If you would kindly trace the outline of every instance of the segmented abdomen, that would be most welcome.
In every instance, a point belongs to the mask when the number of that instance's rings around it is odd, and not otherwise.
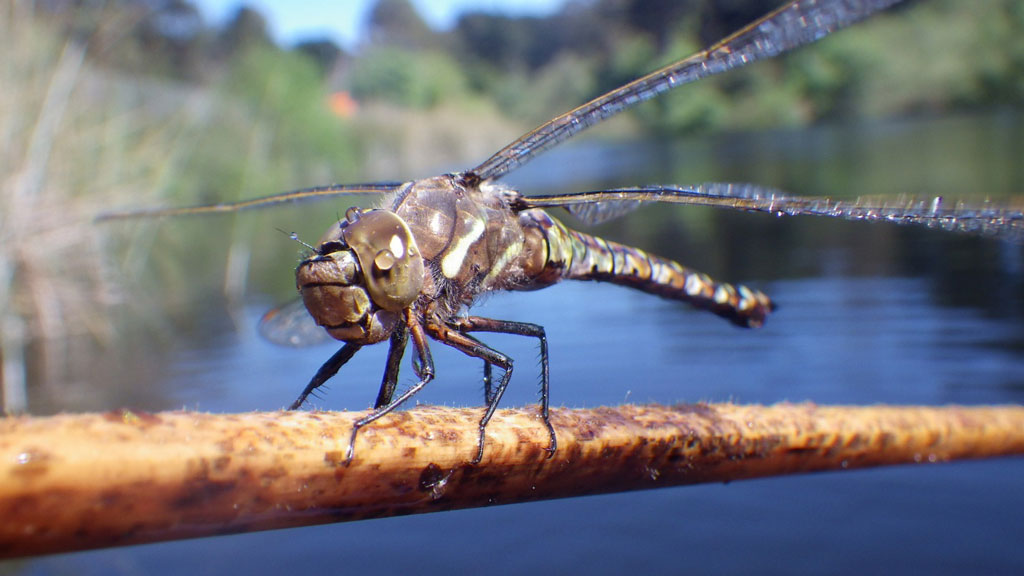
[[[520,214],[522,223],[526,220],[543,234],[548,249],[542,271],[534,276],[538,287],[555,282],[559,279],[596,280],[622,285],[667,298],[684,301],[698,308],[706,309],[743,327],[760,327],[774,306],[769,297],[762,292],[740,285],[717,282],[706,275],[683,266],[674,261],[651,254],[639,249],[606,240],[570,229],[541,210],[531,210]]]

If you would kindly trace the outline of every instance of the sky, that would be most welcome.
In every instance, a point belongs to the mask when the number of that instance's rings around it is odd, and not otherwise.
[[[278,42],[284,45],[290,45],[301,39],[329,37],[343,47],[352,48],[358,41],[369,10],[376,0],[239,0],[195,0],[197,5],[208,23],[220,25],[233,15],[239,6],[244,4],[257,9],[267,18],[271,33]],[[564,4],[566,0],[410,0],[430,27],[440,30],[447,29],[454,25],[460,13],[469,9],[518,16],[529,15],[542,16],[551,14]]]

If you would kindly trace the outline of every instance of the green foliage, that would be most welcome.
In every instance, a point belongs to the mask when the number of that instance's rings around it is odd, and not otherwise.
[[[642,127],[648,132],[659,135],[666,135],[704,130],[722,125],[727,114],[727,100],[721,92],[720,82],[711,81],[698,83],[681,90],[664,95],[639,107],[636,113]],[[613,62],[610,79],[606,82],[612,88],[642,76],[658,66],[670,63],[676,59],[675,55],[692,53],[695,49],[692,43],[681,37],[676,37],[665,53],[665,57],[657,58],[650,43],[645,41],[639,42],[635,39],[625,45]]]
[[[1024,20],[1012,16],[1021,11],[1016,0],[994,0],[980,3],[944,2],[924,3],[916,8],[863,24],[856,33],[837,35],[812,50],[806,50],[790,59],[789,78],[811,103],[815,112],[811,118],[893,117],[909,113],[932,112],[994,104],[1021,104],[1023,93],[1013,87],[1019,83],[1020,70],[1012,55],[1024,53]]]
[[[651,70],[657,59],[655,48],[649,39],[643,36],[630,36],[617,43],[608,61],[604,66],[598,78],[602,91],[610,90],[642,76]]]
[[[487,95],[496,101],[505,115],[525,123],[538,124],[557,114],[566,112],[595,95],[595,78],[592,62],[574,54],[566,53],[541,68],[536,74],[532,76],[522,72],[491,76],[489,88],[492,92]]]
[[[415,111],[436,111],[440,102],[464,104],[487,98],[516,122],[536,123],[687,54],[763,14],[768,6],[761,0],[706,1],[606,0],[574,4],[550,16],[520,18],[480,13],[465,13],[451,32],[432,31],[408,0],[378,0],[370,14],[367,44],[351,59],[339,59],[340,50],[329,42],[309,43],[290,55],[271,42],[263,16],[251,9],[241,9],[222,30],[207,29],[187,0],[175,0],[147,13],[130,3],[77,15],[70,32],[97,44],[91,53],[109,63],[135,72],[198,81],[231,68],[230,95],[246,100],[248,111],[228,110],[219,113],[246,124],[254,113],[260,130],[271,134],[274,155],[291,146],[296,156],[331,157],[348,173],[352,149],[333,157],[346,128],[324,111],[324,81],[341,82],[362,103],[382,102]],[[1024,103],[1024,4],[1017,0],[989,0],[973,3],[956,0],[932,0],[893,10],[807,49],[684,88],[639,108],[637,125],[652,133],[673,134],[717,128],[753,128],[862,117],[893,117],[910,113]],[[309,58],[319,63],[318,78],[309,75]]]
[[[350,136],[350,126],[332,114],[327,105],[328,95],[315,64],[301,53],[282,52],[272,47],[258,45],[245,50],[232,61],[230,72],[214,92],[216,96],[208,113],[212,125],[197,126],[195,151],[188,155],[183,172],[177,183],[180,195],[188,197],[190,191],[205,191],[210,197],[194,199],[201,201],[223,200],[227,197],[271,193],[286,189],[357,176],[358,151]]]
[[[566,53],[542,68],[530,88],[521,100],[532,104],[530,112],[534,122],[540,122],[551,116],[565,112],[575,107],[595,94],[595,83],[592,62],[572,53]]]
[[[355,62],[350,79],[350,87],[353,95],[359,100],[378,100],[412,108],[429,109],[444,101],[458,98],[466,92],[466,79],[460,68],[451,57],[443,53],[434,51],[418,52],[396,47],[376,47],[364,54]]]
[[[677,134],[718,127],[740,129],[804,125],[824,120],[887,117],[994,105],[1021,105],[1024,101],[1024,6],[1016,0],[994,0],[978,4],[941,0],[885,14],[858,26],[855,31],[842,33],[777,60],[762,63],[680,89],[638,109],[638,116],[650,132]],[[673,60],[694,51],[688,35],[677,35],[665,53]],[[613,61],[626,59],[635,49],[627,45]]]

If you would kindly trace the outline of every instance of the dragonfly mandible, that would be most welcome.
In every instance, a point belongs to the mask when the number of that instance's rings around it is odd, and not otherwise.
[[[376,209],[352,209],[329,229],[295,270],[300,302],[265,315],[260,331],[275,341],[297,345],[326,334],[345,344],[323,364],[289,408],[299,409],[309,395],[336,374],[363,346],[390,341],[383,378],[373,411],[353,424],[346,458],[352,460],[358,431],[402,405],[436,377],[428,340],[437,341],[483,361],[485,411],[479,422],[479,440],[472,464],[483,460],[487,425],[501,400],[513,372],[513,359],[476,338],[478,333],[495,332],[526,336],[539,341],[541,374],[540,415],[549,433],[548,455],[555,454],[558,439],[549,417],[549,362],[545,329],[536,324],[471,316],[466,313],[480,295],[497,290],[535,290],[568,279],[611,282],[706,309],[742,327],[759,327],[774,308],[769,296],[748,287],[720,282],[675,262],[635,248],[569,229],[543,209],[562,206],[587,223],[614,217],[642,203],[659,202],[704,205],[788,215],[817,215],[857,220],[877,220],[996,235],[1021,241],[1024,215],[1018,208],[943,202],[942,198],[846,202],[794,196],[751,185],[711,184],[687,187],[655,186],[529,197],[498,182],[501,177],[544,151],[615,114],[676,87],[797,48],[861,20],[900,0],[799,0],[783,6],[705,50],[653,72],[544,123],[470,170],[407,182],[321,186],[229,204],[109,213],[102,218],[157,217],[232,212],[284,203],[357,194],[381,196]],[[395,397],[400,363],[410,340],[416,383]],[[503,370],[496,383],[491,379],[493,366]]]

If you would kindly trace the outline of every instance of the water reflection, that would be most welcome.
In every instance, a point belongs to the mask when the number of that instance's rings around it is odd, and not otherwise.
[[[764,287],[782,307],[763,331],[741,331],[679,305],[618,288],[588,284],[562,286],[533,294],[498,295],[487,299],[475,313],[544,324],[551,335],[554,374],[582,378],[593,354],[614,354],[616,369],[598,372],[629,384],[596,402],[592,391],[554,396],[567,405],[622,402],[628,389],[635,399],[660,401],[723,396],[712,392],[725,389],[751,401],[771,400],[773,395],[739,393],[755,387],[763,371],[779,382],[827,381],[826,373],[811,377],[816,358],[841,371],[867,363],[886,374],[889,360],[941,352],[907,336],[939,333],[928,327],[960,314],[977,315],[979,342],[965,343],[969,358],[1014,353],[1024,306],[1024,252],[1019,245],[922,229],[811,218],[780,218],[710,209],[650,206],[595,230],[598,234],[669,256],[720,279]],[[919,193],[969,197],[975,192],[1001,198],[1015,190],[1022,167],[1010,157],[1019,149],[1024,123],[1018,116],[999,115],[926,122],[762,134],[728,135],[696,141],[613,144],[587,142],[553,151],[511,178],[521,189],[540,192],[593,189],[631,184],[716,180],[755,181],[796,193],[837,195]],[[29,397],[36,414],[126,405],[147,410],[188,406],[222,410],[274,409],[283,406],[302,385],[296,374],[312,373],[332,348],[305,351],[277,350],[256,338],[253,327],[257,310],[289,299],[295,246],[280,234],[266,234],[253,254],[252,291],[273,290],[240,315],[207,294],[184,303],[160,339],[126,339],[149,344],[116,352],[117,362],[93,361],[71,369],[78,392],[68,394],[37,386]],[[382,362],[360,360],[341,375],[361,383],[329,394],[324,406],[362,408],[370,401]],[[445,389],[455,381],[469,392],[423,400],[458,404],[479,402],[477,367],[457,356],[431,389]],[[312,213],[327,222],[338,209],[322,206],[238,217],[257,220],[250,228],[292,230]],[[513,338],[500,346],[521,360],[517,379],[528,392],[512,402],[533,402],[532,344]],[[901,345],[901,352],[886,355],[850,338],[867,327]],[[293,367],[269,384],[263,370],[249,368],[268,357]],[[715,380],[707,394],[671,393],[679,380]],[[189,273],[193,277],[221,277],[208,263]],[[673,382],[666,390],[637,387],[634,383]],[[178,223],[165,223],[160,233],[173,235]],[[655,356],[659,349],[667,358],[694,359],[677,364]],[[708,371],[690,379],[699,363]],[[818,401],[837,401],[819,390]],[[843,401],[881,401],[857,396]],[[211,222],[181,223],[186,229]]]
[[[701,209],[654,207],[606,225],[599,233],[678,259],[723,280],[749,283],[768,292],[781,306],[762,330],[740,330],[713,316],[620,287],[570,282],[542,292],[489,296],[473,311],[480,315],[543,324],[550,339],[553,407],[691,401],[968,404],[1024,402],[1024,257],[1020,246],[926,230],[808,218],[778,218]],[[679,559],[653,560],[686,541],[688,563],[739,571],[753,557],[765,566],[784,549],[787,572],[815,572],[794,559],[806,557],[855,570],[901,567],[989,566],[1002,573],[1023,562],[1019,548],[1000,535],[1013,534],[1022,521],[1018,459],[932,468],[894,469],[622,495],[372,522],[92,554],[101,566],[124,554],[164,571],[217,550],[216,562],[255,571],[288,552],[290,568],[321,569],[342,540],[348,562],[395,570],[429,563],[481,565],[495,545],[492,526],[502,526],[501,549],[537,553],[537,537],[554,550],[550,566],[587,567],[596,541],[635,563],[666,568]],[[802,194],[920,194],[1004,196],[1020,189],[1024,122],[1015,115],[791,133],[727,136],[690,142],[629,144],[586,143],[551,152],[510,179],[522,187],[539,192],[661,182],[752,181]],[[101,392],[103,407],[237,411],[278,409],[290,402],[334,347],[294,350],[275,347],[257,337],[252,326],[265,309],[288,298],[294,247],[282,236],[280,254],[260,252],[251,290],[265,293],[241,310],[241,330],[225,309],[204,298],[170,321],[183,338],[163,340],[157,349],[120,355],[115,369],[80,376]],[[372,403],[384,364],[385,346],[363,349],[313,405],[331,409],[364,409]],[[480,363],[442,346],[434,347],[438,376],[418,400],[449,405],[481,404]],[[489,335],[485,340],[518,360],[505,406],[537,402],[536,346],[532,339]],[[44,412],[98,407],[86,394],[51,394],[35,389],[30,399]],[[296,229],[302,215],[271,216],[267,228]],[[404,553],[381,558],[379,541],[401,542]],[[411,383],[407,361],[399,385]],[[336,208],[316,208],[329,221]]]

